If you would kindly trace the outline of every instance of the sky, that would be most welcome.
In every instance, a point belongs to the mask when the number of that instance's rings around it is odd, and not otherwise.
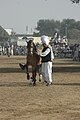
[[[80,4],[71,4],[73,3],[69,0],[0,0],[0,26],[2,26],[4,28],[12,28],[17,34],[21,34],[30,33],[35,30],[34,29],[36,26],[37,28],[37,22],[41,19],[47,19],[51,20],[51,19],[63,21],[61,20],[66,19],[75,19],[76,21],[80,21],[80,13],[79,15],[80,9]],[[26,26],[28,26],[28,31],[26,30]]]

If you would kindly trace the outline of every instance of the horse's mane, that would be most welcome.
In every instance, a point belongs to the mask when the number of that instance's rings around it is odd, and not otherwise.
[[[37,48],[35,44],[34,43],[33,41],[33,48],[34,52],[37,52]]]

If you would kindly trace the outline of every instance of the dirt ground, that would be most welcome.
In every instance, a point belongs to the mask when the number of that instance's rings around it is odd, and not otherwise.
[[[32,87],[34,86],[30,85],[30,81],[27,81],[25,71],[22,71],[19,67],[19,63],[25,63],[25,60],[26,62],[25,56],[16,56],[10,57],[4,56],[0,56],[0,120],[80,120],[80,63],[72,61],[71,59],[55,59],[53,65],[53,83],[51,86],[47,86],[42,82],[44,81],[40,82],[38,80],[38,75],[37,78],[37,83],[36,87]]]

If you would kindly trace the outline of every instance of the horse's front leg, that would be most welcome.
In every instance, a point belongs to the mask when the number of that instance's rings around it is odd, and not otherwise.
[[[28,70],[28,66],[27,63],[25,68],[26,68],[27,79],[28,79],[29,81],[30,77]]]
[[[32,70],[32,78],[33,86],[37,85],[36,84],[36,69],[34,70]]]

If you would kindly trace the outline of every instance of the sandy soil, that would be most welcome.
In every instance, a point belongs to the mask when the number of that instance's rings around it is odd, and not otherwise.
[[[53,85],[49,86],[46,86],[43,82],[39,82],[37,79],[37,85],[38,86],[34,87],[28,83],[31,81],[27,81],[25,72],[20,69],[18,64],[21,63],[25,63],[25,57],[21,56],[17,57],[18,56],[10,57],[4,56],[0,56],[0,120],[80,120],[80,63],[76,62],[74,62],[70,59],[56,59],[54,60],[53,69]],[[37,78],[38,80],[38,75]]]

